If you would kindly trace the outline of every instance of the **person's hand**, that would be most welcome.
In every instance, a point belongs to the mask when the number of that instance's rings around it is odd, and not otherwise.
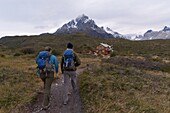
[[[61,78],[60,77],[59,73],[56,73],[56,77],[55,75],[56,79],[57,79]]]
[[[42,70],[39,70],[40,73],[42,73]]]

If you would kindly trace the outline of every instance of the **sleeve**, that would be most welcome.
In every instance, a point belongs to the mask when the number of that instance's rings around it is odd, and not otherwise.
[[[56,57],[54,57],[54,62],[56,73],[58,73],[58,61]]]
[[[76,67],[80,65],[81,63],[81,62],[77,54],[75,53],[74,52],[75,60],[75,65]]]

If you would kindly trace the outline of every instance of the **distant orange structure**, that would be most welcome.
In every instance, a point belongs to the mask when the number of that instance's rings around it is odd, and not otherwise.
[[[100,43],[96,48],[95,54],[98,55],[107,55],[111,53],[112,51],[113,53],[113,49],[112,46],[108,45],[109,44]]]

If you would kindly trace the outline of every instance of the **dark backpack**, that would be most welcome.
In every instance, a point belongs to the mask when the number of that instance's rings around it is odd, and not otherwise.
[[[49,68],[50,67],[46,65],[50,65],[49,62],[50,57],[48,55],[48,51],[43,51],[39,53],[37,59],[36,57],[37,68],[40,68],[38,69],[43,70],[47,67]]]
[[[74,69],[75,68],[75,64],[74,57],[73,50],[66,50],[64,53],[64,67],[67,69]]]

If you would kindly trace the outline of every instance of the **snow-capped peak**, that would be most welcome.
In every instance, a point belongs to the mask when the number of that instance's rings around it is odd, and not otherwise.
[[[149,33],[153,32],[153,30],[149,30],[145,33]]]
[[[102,29],[104,29],[106,33],[107,32],[109,34],[110,34],[117,38],[117,37],[120,38],[125,38],[125,37],[117,32],[115,32],[111,29],[108,27],[105,28],[106,27],[102,27]]]
[[[162,30],[156,31],[149,30],[145,33],[144,34],[144,35],[137,36],[135,40],[147,40],[160,39],[170,39],[170,27],[165,26]]]
[[[94,20],[90,19],[89,18],[89,17],[83,14],[79,16],[75,19],[74,19],[69,22],[65,24],[54,33],[57,34],[70,34],[78,32],[84,32],[91,36],[97,37],[112,38],[124,38],[124,36],[118,33],[111,30],[110,28],[106,27],[106,29],[104,28],[99,27],[95,22]]]
[[[80,19],[86,17],[84,18],[88,18],[89,17],[84,14],[80,15],[75,19]]]
[[[117,34],[119,33],[115,32],[111,29],[107,27],[105,28],[103,27],[106,32],[112,34]]]
[[[79,16],[74,20],[77,22],[81,21],[82,22],[86,23],[90,20],[89,17],[83,14]]]
[[[170,31],[170,27],[165,26],[163,30],[164,32],[169,31]]]
[[[66,29],[73,28],[77,28],[77,25],[76,27],[77,22],[74,20],[71,21],[64,25],[68,28]]]
[[[93,20],[89,19],[89,17],[83,14],[79,16],[75,19],[74,19],[66,24],[67,28],[67,29],[74,28],[78,28],[77,24],[82,23],[88,23],[86,22],[91,21]]]

